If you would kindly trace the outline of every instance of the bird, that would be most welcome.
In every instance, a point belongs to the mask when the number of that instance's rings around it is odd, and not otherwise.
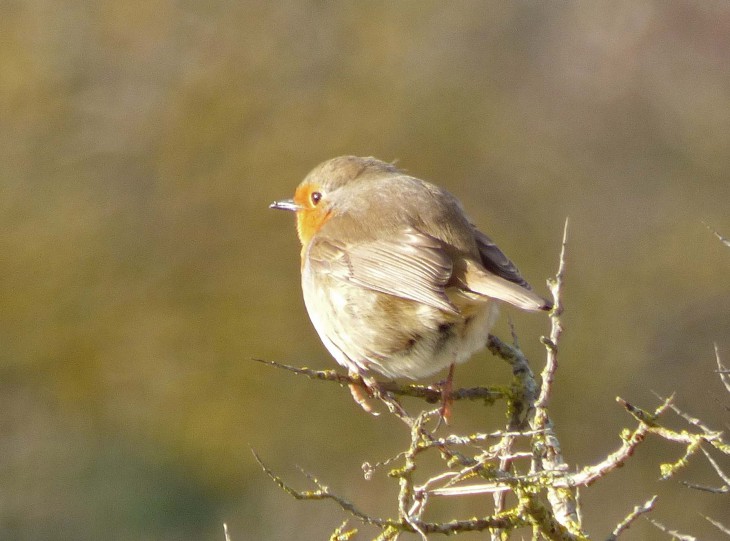
[[[408,174],[394,165],[372,157],[340,156],[318,164],[297,187],[292,199],[274,201],[269,208],[294,212],[301,249],[301,283],[306,311],[325,348],[350,375],[364,381],[371,394],[378,393],[374,373],[393,379],[423,380],[449,367],[448,392],[455,367],[486,346],[488,335],[498,315],[500,302],[528,311],[549,311],[552,304],[534,291],[515,266],[496,244],[471,222],[458,199],[444,189]],[[350,385],[354,399],[368,411],[361,387]]]

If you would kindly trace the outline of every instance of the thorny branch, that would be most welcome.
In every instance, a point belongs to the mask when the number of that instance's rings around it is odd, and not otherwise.
[[[297,367],[273,361],[254,358],[250,360],[284,370],[315,380],[335,382],[344,387],[355,385],[367,392],[369,389],[365,382],[360,378],[340,373],[335,370],[316,370],[304,367]],[[398,396],[403,396],[423,399],[426,403],[436,404],[443,398],[443,391],[436,386],[420,385],[414,384],[400,385],[392,381],[378,382],[379,390]],[[471,400],[485,400],[489,402],[505,398],[506,394],[502,389],[483,387],[454,389],[449,396],[452,401]]]
[[[718,488],[702,487],[685,483],[689,487],[721,493],[730,492],[730,479],[705,447],[730,456],[730,446],[722,438],[722,432],[712,430],[697,419],[682,412],[673,404],[673,396],[660,398],[661,402],[653,411],[646,411],[621,399],[616,399],[636,421],[636,428],[623,430],[620,446],[599,462],[571,472],[565,462],[548,411],[548,405],[558,365],[558,346],[563,329],[560,317],[563,311],[562,294],[566,265],[567,225],[566,220],[558,269],[555,278],[548,282],[553,298],[550,336],[542,339],[546,349],[546,359],[539,385],[527,359],[515,342],[510,346],[494,336],[489,336],[487,348],[511,366],[513,379],[510,387],[478,387],[452,390],[451,400],[479,400],[489,405],[500,399],[507,400],[508,422],[503,431],[437,437],[424,426],[437,414],[437,410],[423,412],[415,416],[408,414],[396,397],[413,397],[432,404],[442,400],[442,389],[437,386],[399,385],[393,382],[377,382],[377,398],[410,429],[410,444],[406,450],[380,463],[362,465],[366,478],[370,479],[378,468],[389,467],[389,476],[398,480],[397,518],[374,517],[333,492],[312,475],[304,474],[316,489],[296,491],[269,469],[254,452],[256,460],[267,475],[283,490],[295,498],[303,500],[331,500],[357,521],[376,528],[381,532],[373,541],[394,541],[404,532],[411,532],[426,541],[431,534],[451,535],[462,532],[488,530],[493,541],[505,541],[514,529],[530,527],[533,539],[566,540],[588,539],[580,520],[580,511],[574,490],[595,483],[623,465],[650,434],[683,446],[685,452],[674,463],[661,465],[662,478],[670,478],[695,455],[702,452],[725,485]],[[492,494],[494,502],[492,515],[467,519],[436,522],[423,520],[431,498]],[[334,382],[342,386],[358,385],[368,392],[372,387],[358,378],[328,370],[319,371],[255,359],[259,362],[313,379]],[[637,519],[653,510],[657,500],[656,495],[634,509],[619,522],[607,539],[613,541],[625,532]],[[443,470],[420,482],[417,478],[422,455],[435,449],[444,463]],[[690,429],[678,431],[663,427],[660,417],[670,409],[688,423]],[[730,392],[730,378],[715,345],[716,360],[721,380]],[[346,530],[345,523],[335,530],[330,539],[341,540],[354,538],[357,529]],[[676,539],[694,539],[670,529],[655,521],[647,519]],[[705,517],[721,531],[727,531],[721,523]]]
[[[669,535],[673,539],[680,541],[698,541],[696,537],[690,535],[684,534],[676,530],[673,530],[667,527],[663,524],[655,520],[648,517],[645,517],[647,521],[648,521],[660,530]]]
[[[607,541],[614,541],[626,530],[630,527],[632,523],[642,515],[647,513],[653,510],[658,496],[655,495],[643,504],[635,506],[633,510],[619,523],[607,539]]]
[[[727,535],[730,536],[730,528],[729,528],[720,522],[709,517],[704,517],[706,520],[712,524],[722,532]]]
[[[265,464],[255,451],[251,450],[256,461],[266,474],[283,490],[298,500],[319,500],[330,499],[334,501],[345,511],[349,513],[362,522],[368,524],[372,524],[381,527],[387,527],[396,525],[395,521],[374,518],[361,511],[352,503],[332,493],[329,488],[323,485],[314,476],[307,476],[318,489],[311,491],[297,491],[288,485]]]
[[[553,298],[553,308],[550,313],[551,329],[550,337],[542,340],[546,347],[546,363],[542,373],[542,382],[539,395],[535,403],[535,416],[530,425],[533,430],[544,431],[544,435],[533,438],[533,451],[535,458],[531,471],[567,472],[568,466],[564,460],[558,439],[549,416],[547,405],[552,392],[554,377],[558,367],[558,344],[563,331],[561,316],[563,310],[562,291],[565,273],[568,226],[568,219],[565,220],[558,269],[554,279],[547,281]],[[564,487],[558,487],[550,483],[547,486],[547,496],[557,520],[575,536],[583,535],[578,507],[574,493]]]
[[[721,359],[718,345],[715,342],[714,347],[716,361],[718,368],[718,373],[722,382],[729,394],[730,392],[730,371],[723,363]]]
[[[703,222],[703,223],[712,234],[724,245],[728,247],[730,247],[730,239],[724,237],[717,231],[707,224]]]

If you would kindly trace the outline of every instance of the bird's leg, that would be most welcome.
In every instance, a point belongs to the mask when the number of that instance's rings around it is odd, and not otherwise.
[[[381,412],[376,412],[370,404],[369,399],[374,398],[380,400],[387,407],[389,411],[397,416],[411,426],[413,420],[407,413],[395,397],[389,392],[383,389],[380,383],[374,378],[357,373],[350,372],[349,375],[354,381],[349,386],[353,399],[367,412],[375,416],[379,416]]]
[[[455,363],[452,363],[449,367],[448,376],[437,384],[441,392],[441,407],[439,411],[440,416],[439,418],[439,422],[436,428],[438,429],[442,421],[448,425],[451,418],[453,399],[452,395],[453,387],[453,380],[455,368]]]
[[[377,396],[380,392],[377,382],[373,379],[369,378],[364,378],[360,373],[350,371],[348,375],[357,382],[350,383],[348,386],[355,402],[365,411],[375,416],[380,414],[374,410],[368,400],[373,396]]]

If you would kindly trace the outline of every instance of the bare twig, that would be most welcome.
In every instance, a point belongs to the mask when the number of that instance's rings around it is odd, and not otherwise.
[[[346,520],[336,529],[330,537],[329,541],[349,541],[354,538],[358,531],[357,529],[352,529],[346,530],[348,525],[348,521]]]
[[[730,528],[729,528],[718,521],[710,517],[706,516],[704,516],[704,518],[716,527],[722,532],[727,535],[730,536]]]
[[[710,463],[726,485],[730,485],[730,478],[725,474],[717,463],[702,446],[704,442],[725,454],[730,456],[730,446],[722,438],[723,432],[713,430],[696,418],[684,412],[670,402],[669,407],[693,427],[699,429],[700,433],[695,433],[684,431],[679,432],[657,425],[652,426],[650,431],[666,440],[687,445],[684,455],[673,464],[662,464],[662,479],[666,479],[688,464],[688,459],[699,450],[703,452]],[[683,483],[694,488],[722,493],[729,489],[723,487],[716,489],[710,489],[706,487]]]
[[[429,494],[439,496],[458,496],[473,495],[495,493],[503,493],[514,488],[514,483],[503,483],[496,481],[492,483],[484,483],[477,485],[456,486],[446,487],[429,490]]]
[[[397,532],[406,531],[419,534],[423,540],[428,533],[451,534],[469,531],[481,531],[491,528],[511,529],[529,524],[526,520],[516,516],[492,516],[465,520],[434,523],[421,521],[421,516],[425,506],[416,499],[424,495],[414,489],[411,477],[415,464],[415,455],[421,451],[418,445],[422,438],[430,436],[421,427],[425,419],[425,414],[412,422],[412,437],[415,442],[406,454],[410,454],[406,461],[406,467],[393,474],[400,479],[401,489],[399,497],[399,520],[372,517],[360,510],[351,502],[335,494],[315,477],[305,472],[302,473],[315,485],[316,490],[298,491],[291,487],[262,462],[260,457],[253,451],[255,459],[264,472],[284,491],[298,500],[332,500],[342,509],[363,523],[375,526],[383,530],[382,539],[395,539]]]
[[[512,391],[508,397],[511,414],[508,430],[526,428],[534,412],[534,403],[537,398],[539,391],[534,375],[527,359],[521,350],[504,342],[495,336],[489,335],[487,347],[491,353],[506,361],[511,365],[514,380]]]
[[[715,494],[725,494],[730,493],[730,487],[726,485],[719,487],[714,487],[692,483],[685,481],[680,481],[683,485],[689,488]]]
[[[549,280],[548,284],[553,298],[553,307],[550,313],[551,325],[551,331],[549,339],[544,339],[547,351],[547,361],[542,373],[542,382],[540,394],[535,404],[535,408],[546,408],[552,387],[553,379],[558,367],[558,345],[563,329],[560,317],[564,309],[561,297],[566,265],[565,261],[566,253],[568,226],[569,221],[566,217],[563,234],[558,270],[554,279]]]
[[[713,235],[723,244],[728,247],[730,247],[730,239],[728,239],[719,234],[718,232],[706,223],[702,222]]]
[[[623,532],[629,528],[634,521],[642,515],[649,512],[654,508],[657,496],[655,495],[641,505],[635,506],[633,510],[619,523],[607,539],[607,541],[615,541]]]
[[[364,523],[378,527],[385,532],[391,532],[390,537],[381,537],[385,539],[393,539],[393,532],[406,531],[419,534],[424,538],[426,534],[433,533],[445,534],[447,535],[470,531],[481,531],[491,528],[499,528],[510,529],[527,525],[527,521],[517,516],[500,516],[477,518],[462,521],[456,520],[439,523],[426,522],[412,517],[408,520],[395,520],[372,517],[361,511],[353,504],[347,500],[336,495],[313,476],[309,474],[304,474],[316,486],[318,490],[308,491],[297,491],[288,485],[268,468],[256,453],[252,451],[257,462],[262,469],[282,490],[299,500],[320,500],[329,499],[334,501],[345,511]]]
[[[322,500],[329,499],[334,501],[344,510],[362,522],[384,528],[398,525],[397,521],[385,519],[373,518],[356,508],[354,504],[332,493],[329,488],[323,485],[312,476],[308,476],[313,483],[317,486],[317,490],[311,491],[297,491],[288,485],[270,469],[265,464],[255,451],[251,450],[255,459],[264,472],[283,490],[288,494],[298,500]]]
[[[316,370],[304,367],[297,367],[273,361],[254,358],[250,360],[281,369],[315,380],[335,382],[343,387],[353,385],[357,385],[368,393],[370,389],[361,378],[340,373],[334,370]],[[414,384],[400,385],[395,382],[377,382],[377,386],[381,391],[400,396],[407,396],[422,399],[429,403],[439,403],[443,397],[442,390],[433,386],[419,385]],[[482,387],[454,389],[449,396],[451,400],[496,400],[504,397],[505,393],[501,390]]]
[[[491,439],[496,439],[508,437],[527,437],[537,435],[539,431],[528,430],[526,431],[498,431],[491,433],[478,433],[467,436],[451,435],[440,438],[436,438],[429,442],[422,444],[425,447],[448,445],[471,445],[487,441]]]
[[[685,420],[689,424],[699,429],[707,436],[712,439],[721,437],[721,432],[712,430],[699,419],[688,414],[680,409],[672,403],[670,403],[670,409]],[[652,393],[661,400],[665,398],[655,392]]]
[[[721,380],[725,387],[730,394],[730,373],[727,367],[722,363],[717,343],[715,343],[714,346],[715,355],[718,368],[718,372],[720,376]]]
[[[702,451],[705,455],[708,460],[713,467],[717,474],[725,484],[725,487],[723,487],[723,492],[728,492],[730,489],[730,476],[724,473],[719,465],[707,451],[703,447]]]
[[[633,453],[637,446],[643,441],[652,427],[644,421],[640,421],[639,426],[633,431],[623,437],[623,442],[620,448],[606,457],[605,459],[597,464],[585,468],[578,472],[567,475],[563,478],[555,479],[554,485],[558,487],[583,486],[588,486],[600,478],[623,465]],[[653,415],[654,418],[659,415],[667,409],[670,399],[668,399],[656,409]],[[617,400],[625,404],[629,404],[619,398]]]
[[[721,468],[717,461],[702,447],[701,450],[719,477],[725,484],[722,486],[717,488],[701,485],[694,484],[682,481],[683,484],[691,488],[718,494],[723,494],[730,493],[730,478]]]
[[[421,499],[414,496],[415,493],[413,485],[413,474],[416,468],[416,456],[418,452],[418,446],[423,434],[423,425],[427,418],[426,414],[422,414],[412,422],[411,431],[411,443],[409,449],[404,453],[405,463],[404,467],[398,470],[396,475],[399,480],[399,491],[398,502],[399,518],[409,524],[420,537],[424,541],[428,541],[425,532],[421,529],[417,523],[420,520],[425,509],[425,502]]]
[[[564,226],[558,270],[554,279],[549,280],[548,284],[553,298],[553,307],[550,312],[551,328],[550,338],[543,338],[547,353],[546,363],[541,375],[542,381],[539,395],[535,403],[535,414],[530,426],[533,430],[544,431],[543,435],[533,437],[533,453],[536,458],[534,467],[543,470],[565,472],[569,468],[563,458],[560,443],[553,429],[552,422],[547,411],[547,406],[552,390],[552,385],[558,366],[558,346],[563,329],[561,319],[561,315],[564,309],[562,301],[562,290],[566,267],[566,254],[568,227],[567,217]],[[548,482],[547,495],[557,520],[572,533],[580,535],[580,520],[575,495],[565,487],[559,488]]]
[[[498,471],[505,475],[509,475],[513,469],[513,465],[519,454],[513,453],[512,449],[516,439],[520,433],[525,434],[530,420],[534,414],[534,403],[538,394],[538,388],[532,371],[527,360],[522,353],[519,347],[519,340],[513,323],[510,317],[509,324],[512,341],[510,360],[513,376],[512,392],[508,398],[508,405],[510,416],[507,426],[507,431],[495,448],[495,454],[499,459]],[[496,491],[493,493],[494,513],[502,513],[506,507],[507,491]],[[501,541],[504,537],[504,532],[497,530],[491,530],[490,535],[492,541]],[[535,431],[528,431],[535,435]]]
[[[513,377],[512,390],[508,397],[508,405],[510,416],[507,426],[507,432],[496,447],[500,462],[498,472],[501,476],[509,476],[513,466],[513,458],[512,448],[515,438],[512,434],[516,431],[524,432],[534,414],[534,404],[538,394],[538,387],[528,361],[517,345],[517,338],[513,335],[513,346],[504,343],[496,337],[490,336],[488,342],[488,348],[494,354],[507,361],[511,365]],[[504,511],[506,491],[492,491],[495,514]],[[499,530],[492,530],[489,535],[493,541],[497,541],[503,538],[503,532]],[[537,431],[530,431],[535,435]],[[454,482],[463,478],[459,477]]]
[[[675,530],[670,529],[661,523],[652,519],[648,517],[644,518],[651,523],[656,527],[673,538],[679,541],[697,541],[697,538],[693,536],[681,533]]]

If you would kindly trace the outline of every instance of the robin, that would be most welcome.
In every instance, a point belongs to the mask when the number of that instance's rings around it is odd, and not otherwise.
[[[450,193],[430,183],[411,176],[391,164],[369,157],[342,156],[323,162],[313,169],[296,189],[293,199],[273,202],[269,208],[295,211],[298,236],[301,242],[301,269],[303,296],[310,319],[329,353],[352,375],[360,376],[371,391],[377,392],[377,385],[369,375],[376,372],[390,378],[424,379],[448,367],[452,376],[454,364],[463,363],[486,345],[489,332],[497,316],[499,300],[528,311],[550,310],[552,304],[536,294],[501,250],[469,221],[459,201]],[[368,410],[361,392],[351,385],[355,400]]]

